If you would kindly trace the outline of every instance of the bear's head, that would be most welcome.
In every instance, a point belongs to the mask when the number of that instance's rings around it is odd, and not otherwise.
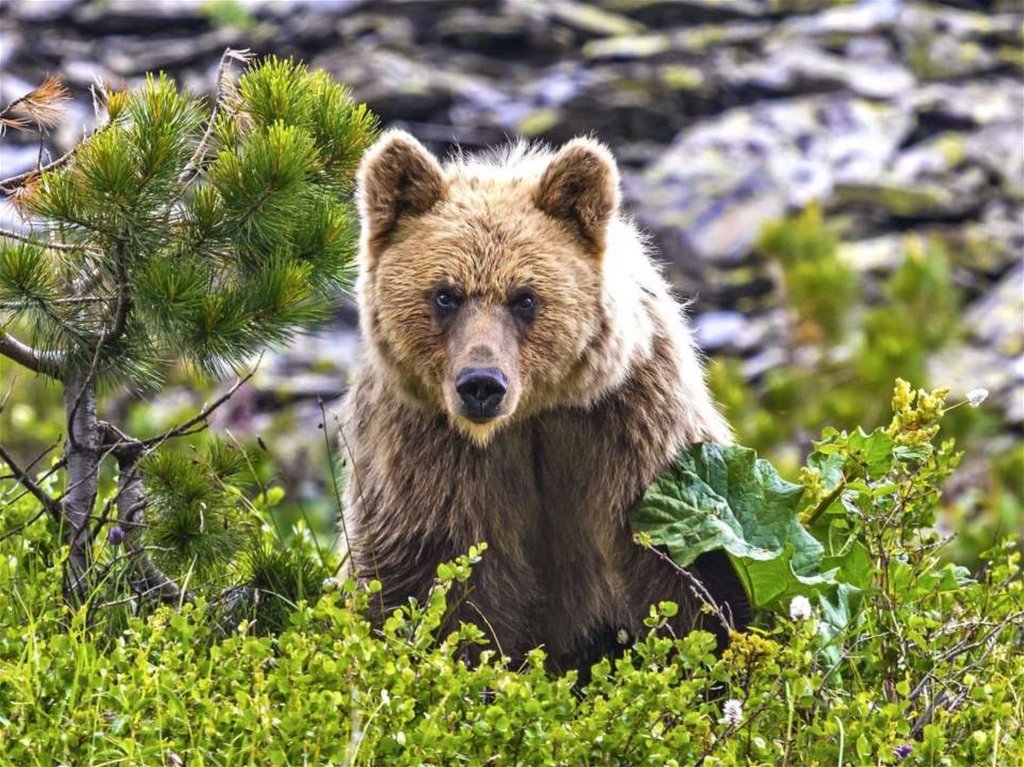
[[[359,199],[362,224],[359,289],[363,329],[371,347],[407,400],[433,412],[445,412],[451,424],[481,446],[486,444],[499,429],[515,420],[561,404],[581,374],[587,350],[602,330],[602,265],[611,224],[619,208],[619,175],[612,156],[599,142],[575,139],[554,153],[519,148],[493,162],[457,160],[444,166],[410,134],[391,130],[366,155],[359,173]]]

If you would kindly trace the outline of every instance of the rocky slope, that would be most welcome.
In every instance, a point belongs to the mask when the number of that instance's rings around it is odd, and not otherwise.
[[[783,361],[788,326],[776,276],[753,247],[763,223],[817,201],[845,228],[841,257],[871,282],[897,267],[908,232],[945,241],[966,299],[967,338],[935,356],[936,379],[964,389],[989,387],[1011,430],[1024,424],[1024,0],[868,1],[836,3],[823,0],[375,0],[287,0],[259,3],[197,0],[9,1],[0,12],[0,83],[4,102],[28,89],[46,71],[65,73],[79,97],[70,119],[55,135],[55,152],[74,140],[93,113],[85,90],[96,76],[105,81],[133,80],[149,69],[167,69],[193,88],[210,91],[215,60],[227,45],[299,56],[347,81],[388,123],[405,126],[438,150],[482,147],[517,135],[557,142],[580,133],[594,133],[613,147],[623,163],[628,204],[655,237],[681,291],[693,296],[699,340],[708,352],[743,358],[747,375],[756,378]],[[336,396],[354,350],[351,310],[345,310],[330,333],[303,342],[268,365],[261,402],[319,394]],[[0,152],[5,176],[33,164],[38,148],[8,135]]]

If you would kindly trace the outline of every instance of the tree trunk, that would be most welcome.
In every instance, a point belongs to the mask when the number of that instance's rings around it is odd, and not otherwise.
[[[96,390],[94,378],[83,371],[70,372],[65,382],[64,395],[68,426],[68,437],[65,454],[67,477],[67,487],[61,506],[65,527],[65,538],[69,547],[69,555],[65,578],[65,593],[70,602],[79,603],[88,595],[88,578],[92,560],[92,552],[90,522],[97,494],[101,437],[96,415]]]

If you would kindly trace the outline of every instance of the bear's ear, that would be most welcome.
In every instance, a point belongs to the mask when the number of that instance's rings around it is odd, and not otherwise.
[[[604,248],[608,224],[619,207],[619,174],[614,158],[605,146],[591,139],[577,138],[564,145],[550,162],[540,179],[534,198],[537,207],[552,216],[566,220],[576,229],[586,244],[596,254],[600,254]]]
[[[371,239],[382,237],[392,230],[402,215],[424,213],[436,204],[445,194],[446,185],[442,169],[435,157],[413,136],[401,130],[391,130],[384,134],[367,152],[362,162],[358,176],[360,215]]]

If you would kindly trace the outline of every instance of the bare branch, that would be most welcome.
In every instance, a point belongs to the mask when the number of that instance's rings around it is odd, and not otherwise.
[[[60,251],[78,251],[88,249],[84,246],[42,240],[7,229],[0,229],[0,236],[10,239],[24,242],[42,247]]]
[[[687,569],[680,566],[666,554],[654,546],[644,546],[647,550],[653,553],[669,565],[686,580],[691,591],[697,600],[711,609],[720,626],[727,635],[736,628],[731,623],[730,618],[717,603],[702,581]]]
[[[0,191],[10,194],[27,181],[42,173],[55,169],[59,167],[69,160],[77,149],[77,145],[61,156],[43,167],[34,168],[0,181]]]
[[[55,305],[74,305],[106,302],[112,299],[110,296],[81,296],[75,297],[48,299],[47,303]],[[36,302],[32,301],[15,301],[0,301],[0,310],[7,310],[16,311],[36,306]]]
[[[32,371],[58,379],[62,377],[63,360],[62,356],[52,352],[47,353],[41,352],[19,341],[9,334],[3,333],[0,337],[0,353]]]
[[[25,470],[19,467],[12,457],[1,444],[0,446],[0,457],[10,468],[17,481],[43,505],[44,509],[59,519],[60,511],[58,503],[35,483]]]
[[[33,524],[48,511],[44,505],[40,510],[21,523],[16,525],[5,531],[0,537],[0,542],[8,539],[19,533]]]
[[[139,442],[124,446],[115,454],[118,460],[119,474],[116,502],[119,524],[125,532],[126,553],[132,560],[129,579],[132,588],[139,596],[151,596],[165,603],[176,604],[189,598],[173,580],[163,573],[149,555],[145,553],[141,540],[141,534],[145,524],[144,516],[148,503],[138,463],[144,453]]]
[[[206,419],[231,398],[241,386],[251,379],[258,369],[262,358],[262,354],[253,369],[238,379],[227,392],[205,407],[197,415],[160,435],[141,441],[141,445],[146,448],[155,447],[170,439],[191,433],[191,428],[203,423],[202,429],[206,427]]]
[[[237,60],[247,64],[254,56],[249,49],[237,49],[227,48],[221,56],[216,77],[216,95],[207,128],[190,160],[179,176],[179,182],[190,182],[198,172],[199,166],[207,150],[212,134],[216,120],[228,94],[227,85],[227,76],[230,70],[230,64],[232,60]]]

